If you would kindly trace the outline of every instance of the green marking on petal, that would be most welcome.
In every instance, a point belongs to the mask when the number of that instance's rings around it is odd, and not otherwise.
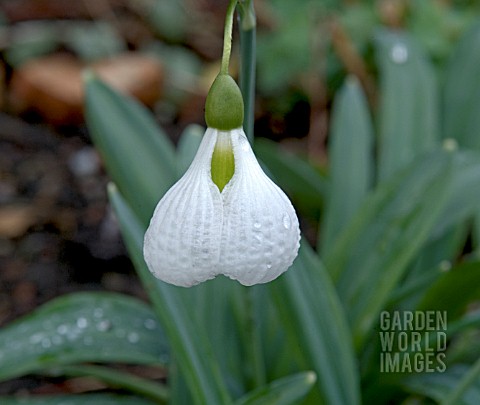
[[[233,176],[235,169],[234,158],[230,132],[221,132],[219,131],[211,162],[211,174],[214,184],[215,182],[221,193],[223,189]]]

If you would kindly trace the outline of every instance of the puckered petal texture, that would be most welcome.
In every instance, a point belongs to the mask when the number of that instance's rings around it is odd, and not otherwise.
[[[298,253],[300,236],[298,220],[294,209],[288,198],[279,187],[268,178],[261,168],[242,129],[232,130],[232,143],[235,161],[235,172],[233,177],[222,192],[224,211],[222,246],[220,258],[221,273],[247,286],[272,281],[288,269]]]
[[[211,179],[211,170],[210,166],[211,158],[217,137],[217,131],[208,128],[193,162],[185,174],[165,195],[157,205],[144,239],[144,257],[149,269],[158,278],[173,285],[188,287],[215,277],[218,273],[217,265],[219,261],[223,216],[223,207],[221,195],[217,187]]]
[[[298,220],[294,209],[286,195],[265,174],[257,162],[246,136],[241,128],[230,131],[235,167],[233,176],[221,193],[211,178],[211,160],[218,134],[217,130],[209,128],[190,167],[182,178],[169,190],[157,205],[144,239],[144,256],[149,269],[157,278],[175,285],[188,287],[223,274],[248,286],[273,280],[288,269],[298,253],[300,236]]]

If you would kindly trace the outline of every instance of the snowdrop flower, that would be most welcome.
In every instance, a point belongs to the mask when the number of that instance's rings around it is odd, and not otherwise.
[[[247,286],[272,281],[288,269],[298,253],[300,234],[298,220],[294,209],[287,196],[265,174],[258,163],[242,128],[243,116],[243,104],[238,87],[230,76],[218,75],[207,98],[206,111],[207,130],[192,164],[184,175],[165,195],[158,203],[145,236],[144,247],[144,257],[151,272],[159,279],[178,286],[189,287],[222,274]]]

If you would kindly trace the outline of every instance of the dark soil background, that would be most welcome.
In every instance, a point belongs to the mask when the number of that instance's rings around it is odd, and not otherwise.
[[[125,252],[115,220],[108,206],[105,189],[108,179],[103,171],[99,157],[90,142],[85,128],[80,127],[68,133],[56,132],[40,124],[33,124],[5,114],[0,114],[1,181],[0,186],[0,323],[4,324],[21,315],[31,311],[40,304],[56,296],[78,290],[92,290],[105,289],[133,294],[141,294],[141,290]]]

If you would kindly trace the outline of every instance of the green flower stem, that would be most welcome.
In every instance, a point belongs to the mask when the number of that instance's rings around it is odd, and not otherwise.
[[[244,104],[244,130],[250,142],[253,143],[254,135],[254,117],[256,50],[256,18],[254,7],[253,0],[245,0],[238,3],[239,8],[240,48],[241,63],[240,78],[240,88],[243,96]],[[245,332],[246,336],[246,341],[249,342],[246,355],[252,368],[252,378],[253,388],[262,387],[266,382],[266,375],[261,337],[259,328],[260,320],[257,315],[259,306],[258,297],[262,287],[242,288],[243,299],[247,315]]]
[[[232,41],[233,17],[238,0],[230,0],[227,10],[225,22],[224,33],[224,37],[223,52],[221,66],[221,74],[228,74],[230,58],[231,55]]]
[[[240,49],[241,59],[240,86],[242,94],[244,98],[244,130],[251,144],[253,143],[254,135],[254,120],[255,80],[256,52],[256,18],[254,9],[253,0],[246,0],[239,3],[240,29]]]
[[[164,385],[124,372],[101,366],[69,365],[53,369],[48,373],[55,375],[63,375],[79,377],[84,376],[94,377],[101,381],[118,388],[123,388],[130,391],[152,399],[159,403],[167,403],[169,396],[168,390]]]

